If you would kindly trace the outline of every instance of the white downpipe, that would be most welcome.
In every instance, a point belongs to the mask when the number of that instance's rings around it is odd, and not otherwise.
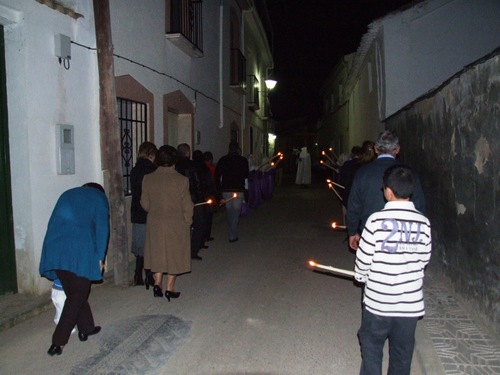
[[[223,109],[224,105],[223,86],[223,15],[224,11],[223,4],[224,0],[220,0],[220,11],[219,34],[219,85],[220,103],[220,107],[219,111],[220,119],[219,128],[223,128],[224,124]]]

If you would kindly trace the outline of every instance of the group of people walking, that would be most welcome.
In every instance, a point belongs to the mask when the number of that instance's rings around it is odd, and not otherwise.
[[[352,148],[353,159],[340,167],[340,181],[344,187],[343,202],[346,206],[346,222],[350,249],[356,251],[355,280],[363,284],[363,295],[362,320],[358,335],[361,348],[362,361],[360,375],[381,375],[384,343],[389,339],[389,375],[410,375],[417,321],[424,315],[423,284],[424,271],[430,259],[432,242],[430,221],[425,217],[425,199],[418,175],[409,167],[398,162],[396,158],[400,151],[399,138],[390,131],[383,131],[375,142],[365,141],[362,148]]]
[[[152,142],[145,142],[139,146],[137,161],[130,175],[132,195],[131,211],[132,233],[132,251],[136,258],[134,284],[153,288],[153,297],[166,297],[168,301],[180,297],[180,292],[175,290],[175,282],[178,275],[191,272],[191,260],[203,260],[197,253],[203,248],[208,248],[207,242],[212,241],[211,230],[214,207],[226,205],[228,225],[228,241],[233,242],[238,241],[238,228],[240,212],[244,198],[245,182],[249,172],[248,161],[242,155],[237,141],[229,143],[229,152],[214,166],[211,152],[194,151],[191,159],[191,147],[184,142],[176,148],[166,145],[157,148]],[[56,325],[48,355],[61,355],[73,329],[77,326],[79,340],[84,341],[101,330],[94,322],[88,299],[91,283],[102,279],[109,232],[109,206],[103,187],[95,183],[88,183],[80,187],[70,189],[61,195],[52,213],[44,241],[39,270],[42,276],[54,281],[53,301],[60,312],[55,319]],[[58,299],[56,304],[55,296],[63,295],[63,299]],[[166,274],[166,284],[162,279]]]

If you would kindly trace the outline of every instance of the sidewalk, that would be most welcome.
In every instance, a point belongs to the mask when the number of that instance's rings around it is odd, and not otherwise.
[[[359,292],[348,279],[310,271],[304,264],[309,257],[344,268],[352,267],[353,255],[346,252],[343,233],[333,232],[328,227],[329,221],[340,217],[339,209],[328,190],[321,185],[303,189],[291,184],[276,188],[275,195],[241,220],[240,242],[228,244],[224,212],[215,216],[213,233],[216,240],[209,243],[210,248],[202,252],[203,261],[193,263],[193,273],[179,277],[177,285],[182,292],[182,297],[169,303],[165,299],[151,298],[152,291],[140,287],[120,288],[107,281],[92,289],[90,301],[97,324],[103,325],[103,332],[82,344],[73,335],[59,358],[46,355],[53,329],[53,308],[48,294],[34,298],[18,295],[0,296],[0,374],[52,373],[56,374],[107,373],[138,374],[298,374],[357,374],[360,362],[359,347],[356,336],[360,321]],[[497,342],[476,324],[439,278],[428,271],[425,283],[426,317],[418,323],[416,348],[411,375],[466,374],[500,374],[500,348]]]

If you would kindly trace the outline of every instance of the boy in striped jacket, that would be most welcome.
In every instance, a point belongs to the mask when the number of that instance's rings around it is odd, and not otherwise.
[[[364,228],[356,255],[355,270],[355,280],[364,283],[362,321],[358,334],[361,347],[362,361],[360,375],[374,375],[381,374],[382,366],[383,348],[387,338],[389,341],[389,375],[399,375],[410,374],[411,363],[415,339],[415,330],[418,319],[424,315],[423,284],[424,270],[430,259],[431,253],[431,228],[429,220],[417,210],[410,199],[414,188],[414,177],[410,168],[403,165],[395,165],[388,168],[384,173],[382,189],[387,202],[383,210],[372,214],[368,219]]]

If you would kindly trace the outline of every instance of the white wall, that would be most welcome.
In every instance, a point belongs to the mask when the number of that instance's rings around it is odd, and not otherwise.
[[[193,132],[200,131],[202,143],[193,145],[193,150],[212,151],[216,160],[227,152],[231,121],[241,122],[241,108],[239,97],[229,86],[229,2],[224,1],[224,34],[223,38],[224,48],[223,60],[224,84],[224,92],[223,99],[225,107],[224,112],[223,127],[220,129],[219,54],[219,2],[207,1],[203,3],[203,57],[199,58],[191,57],[184,53],[165,37],[165,0],[154,0],[143,2],[132,0],[110,0],[112,35],[115,54],[125,57],[158,71],[158,73],[116,57],[114,58],[116,76],[129,74],[154,94],[155,141],[159,147],[164,140],[163,127],[163,95],[179,90],[195,105],[194,125]]]
[[[95,52],[71,45],[72,56],[69,71],[60,65],[54,54],[54,34],[68,35],[72,41],[95,47],[92,0],[79,0],[74,2],[76,11],[85,17],[75,20],[66,15],[33,1],[0,0],[0,18],[4,23],[5,37],[9,132],[13,209],[19,292],[36,294],[49,289],[50,284],[39,277],[38,268],[42,244],[50,214],[59,196],[63,191],[90,181],[102,182],[100,163],[98,93],[97,61]],[[75,165],[76,171],[74,175],[57,175],[56,170],[56,124],[73,124],[75,132]]]
[[[402,13],[387,17],[382,20],[385,44],[386,84],[387,99],[385,117],[389,116],[424,93],[439,85],[467,65],[492,51],[500,45],[500,0],[434,0],[419,4]]]

